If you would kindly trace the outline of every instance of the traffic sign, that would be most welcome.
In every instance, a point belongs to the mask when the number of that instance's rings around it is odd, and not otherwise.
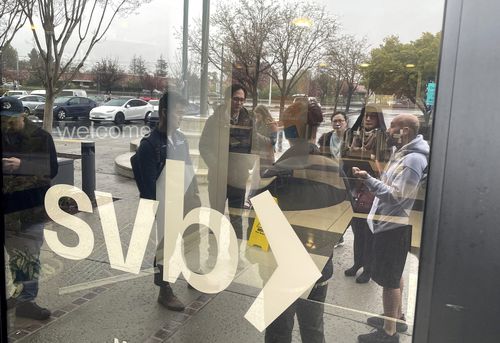
[[[429,106],[433,106],[435,101],[435,95],[436,87],[436,83],[432,82],[430,82],[427,84],[426,93],[426,105]]]

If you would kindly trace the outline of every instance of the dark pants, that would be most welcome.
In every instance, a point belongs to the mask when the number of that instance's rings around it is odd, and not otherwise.
[[[265,334],[265,343],[287,343],[292,342],[292,332],[294,325],[294,317],[296,313],[299,325],[301,337],[303,343],[325,343],[323,318],[324,308],[324,301],[326,297],[328,285],[313,288],[308,298],[309,300],[300,299],[296,301],[288,308],[275,320],[267,328]]]
[[[244,209],[246,190],[231,186],[227,184],[227,189],[225,199],[227,199],[229,208]],[[217,197],[219,196],[218,192],[219,190],[210,185],[210,180],[209,183],[209,199],[211,208],[216,210],[223,214],[224,214],[224,203],[221,203],[218,207]],[[242,219],[241,215],[230,215],[230,221],[236,233],[237,238],[242,239],[246,239],[246,237],[242,237]]]
[[[371,231],[365,218],[358,218],[354,217],[351,221],[351,225],[354,235],[354,241],[353,245],[354,255],[354,265],[358,268],[363,267],[363,270],[370,273],[371,271],[371,266],[373,258],[373,235]]]

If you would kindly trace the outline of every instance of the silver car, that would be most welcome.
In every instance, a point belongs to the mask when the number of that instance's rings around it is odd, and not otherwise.
[[[28,115],[33,114],[35,108],[39,105],[44,105],[45,101],[45,97],[37,95],[24,95],[18,98],[21,100],[23,104],[24,108],[25,111]]]

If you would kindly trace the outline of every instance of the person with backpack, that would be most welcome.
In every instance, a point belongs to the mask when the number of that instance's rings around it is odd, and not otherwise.
[[[201,204],[195,175],[189,153],[189,148],[187,138],[179,129],[180,123],[184,109],[187,103],[180,94],[172,91],[165,91],[159,102],[159,124],[150,134],[142,139],[136,154],[131,159],[132,167],[141,198],[156,200],[156,182],[164,167],[166,159],[185,161],[185,175],[186,189],[184,197],[184,215]],[[159,269],[154,275],[154,283],[160,287],[158,302],[169,310],[178,311],[183,311],[185,306],[174,294],[170,284],[163,280],[163,264],[155,261],[155,265]],[[159,250],[163,245],[163,239],[158,244]],[[157,237],[163,237],[162,231]]]

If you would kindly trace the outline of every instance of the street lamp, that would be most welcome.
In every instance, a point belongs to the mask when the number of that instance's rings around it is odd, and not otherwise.
[[[369,82],[370,84],[369,74],[367,74],[366,85],[365,103],[366,104],[368,103],[369,95]],[[359,67],[365,70],[369,68],[370,66],[370,64],[365,62],[360,64]]]
[[[417,101],[421,96],[421,71],[419,70],[417,70],[417,82],[416,93],[416,97],[415,101]],[[412,69],[416,68],[416,65],[412,63],[409,63],[405,65],[406,68],[411,70]]]
[[[296,26],[306,28],[312,27],[314,24],[313,20],[307,17],[299,17],[294,19],[293,19],[291,23]]]

